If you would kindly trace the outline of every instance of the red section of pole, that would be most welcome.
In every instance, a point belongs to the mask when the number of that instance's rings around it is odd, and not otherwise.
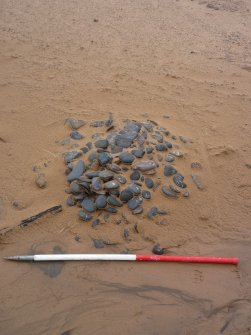
[[[168,262],[182,262],[203,263],[224,264],[237,264],[239,263],[239,259],[234,257],[230,258],[220,257],[215,257],[195,256],[182,256],[162,255],[136,255],[136,261],[147,261]]]

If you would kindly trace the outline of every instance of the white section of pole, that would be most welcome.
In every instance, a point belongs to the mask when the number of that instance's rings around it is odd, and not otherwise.
[[[94,260],[113,261],[136,261],[136,255],[128,254],[45,254],[43,255],[34,255],[34,261],[79,261],[83,260],[90,261]]]

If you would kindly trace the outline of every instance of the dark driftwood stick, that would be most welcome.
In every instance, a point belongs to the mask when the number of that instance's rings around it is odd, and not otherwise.
[[[50,214],[55,214],[62,211],[62,207],[61,205],[57,205],[50,208],[31,217],[23,220],[22,219],[21,223],[16,226],[12,227],[7,227],[0,229],[0,235],[2,235],[2,236],[11,231],[12,231],[18,227],[20,227],[22,228],[28,225],[38,219],[46,215],[47,214],[52,213]]]
[[[61,205],[57,205],[57,206],[52,207],[31,217],[23,220],[22,219],[21,223],[17,226],[24,227],[31,223],[47,214],[52,213],[50,214],[55,214],[62,211],[62,207]]]

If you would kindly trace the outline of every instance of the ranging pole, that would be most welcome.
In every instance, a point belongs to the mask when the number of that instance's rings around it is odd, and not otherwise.
[[[233,264],[235,265],[239,263],[239,259],[235,257],[229,257],[231,258],[223,257],[217,257],[195,256],[187,256],[159,255],[143,254],[139,255],[127,254],[43,254],[39,255],[32,255],[16,256],[4,257],[8,260],[21,261],[101,261],[142,261],[165,262],[200,263],[223,264]]]

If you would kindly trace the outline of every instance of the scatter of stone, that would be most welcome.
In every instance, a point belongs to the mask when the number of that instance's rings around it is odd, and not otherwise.
[[[64,152],[64,161],[67,166],[66,171],[69,188],[66,203],[70,207],[74,206],[79,207],[79,218],[89,223],[91,227],[99,229],[101,212],[103,211],[102,222],[111,221],[117,225],[131,223],[136,224],[130,219],[140,217],[160,225],[167,225],[167,220],[159,217],[169,214],[168,207],[168,202],[183,198],[189,198],[190,194],[187,190],[187,184],[183,175],[178,169],[177,164],[179,160],[184,160],[188,157],[182,150],[182,145],[188,142],[182,136],[178,136],[181,143],[175,144],[176,136],[170,133],[168,129],[161,127],[154,121],[139,122],[134,120],[124,120],[124,126],[120,128],[114,124],[111,113],[109,119],[93,121],[89,125],[94,129],[99,128],[99,133],[94,133],[91,137],[91,141],[81,143],[83,136],[76,130],[87,124],[84,121],[72,118],[66,119],[65,123],[71,128],[70,138],[78,140],[81,149]],[[193,174],[192,179],[199,190],[205,188],[199,176]],[[158,208],[161,195],[166,200],[167,208],[162,209]],[[93,240],[95,248],[104,248],[104,240]],[[128,228],[123,228],[123,236],[129,243],[129,232]],[[196,162],[191,164],[191,169],[201,169],[200,163]],[[155,252],[161,254],[162,249],[155,246]],[[138,232],[134,229],[131,234]],[[115,220],[113,215],[117,213],[121,216],[115,215]],[[161,191],[156,192],[159,186]],[[126,213],[130,213],[128,218]],[[158,195],[154,195],[155,191]]]

